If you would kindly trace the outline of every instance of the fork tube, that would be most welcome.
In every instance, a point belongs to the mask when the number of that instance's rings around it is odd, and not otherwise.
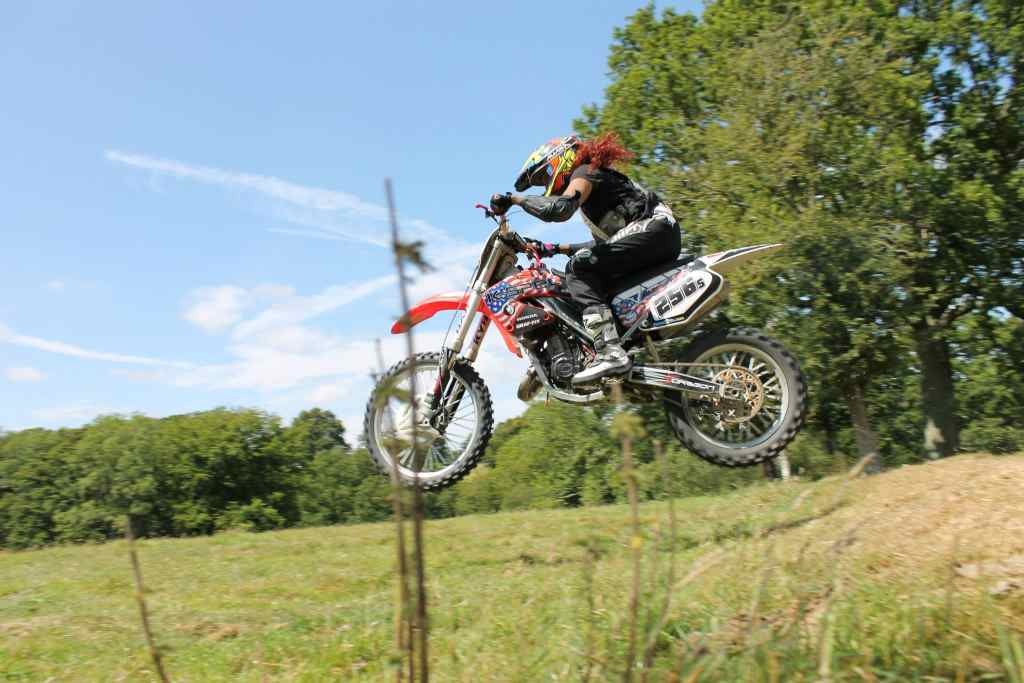
[[[452,351],[452,362],[461,351],[476,316],[479,305],[487,285],[499,261],[507,248],[502,244],[496,241],[486,263],[479,276],[472,286],[472,292],[467,302],[466,312],[457,334],[450,347]]]
[[[465,357],[471,362],[475,362],[482,344],[483,339],[491,323],[491,319],[485,316],[481,319],[474,336],[467,350]]]

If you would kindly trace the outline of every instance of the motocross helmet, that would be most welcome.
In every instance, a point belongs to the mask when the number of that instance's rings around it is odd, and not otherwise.
[[[565,137],[551,139],[533,152],[525,162],[515,182],[515,190],[521,192],[532,186],[545,187],[545,196],[560,194],[564,189],[572,172],[578,165],[578,148],[581,142],[576,136],[570,135]]]

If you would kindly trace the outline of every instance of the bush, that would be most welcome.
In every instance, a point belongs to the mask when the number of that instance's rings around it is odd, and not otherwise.
[[[975,418],[961,433],[962,450],[971,451],[984,451],[996,454],[1004,454],[1016,452],[1024,448],[1024,430],[1007,425],[999,418],[993,417]]]
[[[121,517],[110,510],[104,508],[95,501],[87,501],[72,508],[54,514],[54,533],[58,542],[75,543],[100,542],[114,537],[121,534]]]
[[[217,517],[216,526],[218,530],[236,529],[253,532],[273,530],[286,526],[286,519],[275,508],[265,503],[260,498],[255,498],[247,504],[232,503]]]

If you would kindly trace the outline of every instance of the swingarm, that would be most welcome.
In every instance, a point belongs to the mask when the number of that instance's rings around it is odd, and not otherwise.
[[[758,411],[763,400],[764,389],[760,378],[748,369],[739,366],[684,363],[646,364],[634,366],[627,378],[630,383],[656,387],[680,392],[692,400],[704,401],[727,410],[730,416],[735,419],[749,418]],[[708,368],[715,374],[710,379],[683,373],[679,368]]]

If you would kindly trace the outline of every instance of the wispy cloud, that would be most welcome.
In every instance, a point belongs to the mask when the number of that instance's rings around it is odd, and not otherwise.
[[[299,184],[273,176],[242,172],[117,150],[106,150],[105,157],[109,161],[158,175],[250,192],[275,200],[277,204],[272,211],[275,217],[303,228],[294,232],[275,228],[271,231],[323,239],[352,241],[383,247],[389,244],[387,230],[388,211],[385,206],[365,201],[352,193]],[[427,230],[432,236],[445,237],[444,232],[418,220],[420,230]]]
[[[247,304],[248,292],[241,287],[227,285],[215,287],[203,287],[193,291],[191,295],[192,300],[184,312],[184,318],[195,325],[208,332],[215,333],[227,329],[242,319],[243,312]]]
[[[273,176],[249,173],[117,150],[106,150],[105,157],[108,161],[152,173],[152,177],[168,177],[254,193],[272,200],[270,209],[271,216],[298,228],[270,228],[270,232],[323,240],[356,242],[386,248],[390,246],[389,212],[385,206],[364,200],[351,193],[296,183]],[[447,232],[422,219],[400,216],[399,220],[406,234],[414,234],[442,254],[450,254],[467,246]]]
[[[35,410],[31,414],[33,419],[45,424],[57,424],[61,425],[80,424],[91,421],[100,415],[122,414],[126,412],[103,405],[97,405],[82,403],[76,403]]]
[[[188,296],[183,317],[189,322],[210,333],[217,333],[225,331],[241,321],[246,313],[258,306],[268,302],[282,300],[294,296],[294,289],[290,286],[270,284],[249,288],[233,285],[225,285],[196,288]]]
[[[140,381],[195,390],[260,392],[260,401],[270,405],[283,400],[290,405],[329,404],[347,414],[357,414],[370,387],[370,373],[377,368],[377,356],[372,338],[383,333],[382,346],[385,365],[405,355],[405,339],[388,335],[385,330],[339,334],[310,321],[363,299],[394,292],[396,276],[386,274],[300,294],[291,286],[267,284],[254,287],[228,283],[194,289],[187,295],[179,313],[186,321],[208,333],[225,335],[221,361],[192,363],[88,349],[65,342],[22,335],[0,325],[0,344],[7,343],[84,359],[118,364],[116,374]],[[273,232],[307,238],[364,243],[385,248],[391,244],[387,208],[345,192],[295,183],[279,178],[110,149],[104,154],[108,162],[146,173],[151,181],[184,181],[222,188],[225,192],[244,193],[251,206],[279,221]],[[464,242],[423,220],[404,216],[399,219],[404,234],[427,242],[427,258],[438,270],[412,277],[413,296],[465,288],[479,244]],[[503,382],[522,371],[495,338],[486,344],[478,363]],[[58,422],[109,412],[102,407],[74,404],[38,413],[35,418]],[[437,348],[443,336],[441,331],[417,332],[417,348]]]
[[[317,317],[364,298],[394,283],[397,278],[393,275],[387,275],[364,282],[332,286],[317,294],[307,297],[295,296],[276,303],[254,318],[238,325],[233,333],[236,338],[241,338],[276,328],[296,324]]]
[[[166,373],[165,379],[174,386],[214,389],[243,389],[272,392],[302,388],[312,382],[330,380],[337,382],[349,377],[367,377],[375,367],[375,351],[373,342],[366,340],[354,340],[324,333],[302,326],[275,329],[248,342],[229,345],[227,352],[235,358],[229,363],[204,365],[187,371]],[[385,358],[400,358],[402,350],[400,338],[387,338],[383,340]]]
[[[171,367],[184,369],[192,367],[192,364],[143,356],[129,355],[90,350],[67,343],[18,334],[4,325],[0,325],[0,344],[5,343],[78,358],[104,361],[123,364]]]
[[[46,283],[47,288],[53,291],[63,291],[66,286],[66,282],[59,280],[52,280]]]
[[[46,374],[32,367],[10,367],[5,370],[4,376],[11,382],[38,382],[47,378]]]
[[[349,193],[322,188],[301,185],[271,176],[232,171],[210,166],[194,165],[179,161],[107,149],[105,155],[108,160],[137,168],[209,184],[247,189],[297,206],[326,211],[347,211],[378,220],[386,219],[386,211],[383,207],[365,202],[358,197]]]
[[[364,216],[354,216],[350,212],[327,211],[289,205],[275,206],[272,212],[273,217],[300,227],[296,229],[278,228],[271,228],[270,232],[335,241],[358,242],[384,248],[390,245],[383,216],[378,219]]]

